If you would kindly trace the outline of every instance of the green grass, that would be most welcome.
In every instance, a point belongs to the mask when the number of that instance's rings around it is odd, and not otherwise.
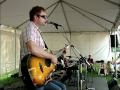
[[[17,78],[12,78],[11,75],[12,75],[16,72],[15,71],[11,71],[11,72],[4,74],[0,76],[0,86],[10,85],[12,83],[17,81],[19,79]]]
[[[13,83],[18,81],[18,78],[13,78],[10,77],[0,80],[0,86],[2,87],[11,85]]]
[[[93,66],[95,69],[95,71],[92,71],[92,74],[88,72],[89,77],[91,75],[95,77],[98,77],[99,65],[100,64],[96,64]],[[114,78],[113,77],[112,75],[111,75],[107,75],[103,77],[108,81],[109,81]],[[117,81],[120,86],[120,78],[117,78]]]

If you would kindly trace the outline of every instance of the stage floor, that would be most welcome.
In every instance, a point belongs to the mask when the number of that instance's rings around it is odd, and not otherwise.
[[[86,88],[90,88],[88,90],[110,90],[108,89],[107,80],[103,77],[88,77],[87,80],[87,82],[83,81],[82,88],[82,90],[87,90]],[[70,90],[78,90],[77,81],[73,83],[77,83],[75,84],[77,85],[73,84],[73,86],[71,82],[71,85],[67,85],[67,89]],[[79,89],[80,90],[81,90],[80,86]],[[86,87],[86,86],[87,86],[88,87]]]
[[[82,90],[87,90],[86,87],[87,86],[89,88],[96,88],[94,89],[88,89],[91,90],[110,90],[108,88],[107,81],[104,77],[98,76],[100,77],[87,77],[87,81],[86,79],[87,83],[84,81],[83,80]],[[11,83],[9,86],[5,86],[4,89],[5,90],[12,90],[12,88],[15,88],[13,90],[25,90],[24,84],[23,83],[21,79],[19,81],[18,79],[15,83]],[[73,82],[70,82],[68,81],[65,83],[67,87],[67,90],[78,90],[77,79],[76,77],[72,77],[76,79],[73,80]],[[79,90],[81,90],[80,87]]]

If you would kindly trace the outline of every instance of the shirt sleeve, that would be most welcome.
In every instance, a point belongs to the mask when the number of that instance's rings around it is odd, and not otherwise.
[[[35,42],[36,40],[36,33],[34,29],[34,28],[27,27],[23,35],[23,38],[26,44],[28,41],[32,41]]]

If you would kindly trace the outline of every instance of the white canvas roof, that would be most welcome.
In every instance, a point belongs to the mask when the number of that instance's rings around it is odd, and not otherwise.
[[[67,32],[71,32],[92,31],[101,31],[103,32],[110,31],[116,23],[117,22],[119,21],[120,15],[120,9],[119,11],[120,5],[120,0],[0,0],[1,10],[0,16],[1,18],[0,22],[1,24],[11,26],[16,28],[23,29],[24,26],[27,22],[29,18],[29,10],[34,6],[39,5],[44,7],[48,10],[47,11],[49,17],[48,19],[62,25],[65,29]],[[59,32],[59,30],[57,30],[53,27],[55,26],[48,25],[44,27],[44,32]]]

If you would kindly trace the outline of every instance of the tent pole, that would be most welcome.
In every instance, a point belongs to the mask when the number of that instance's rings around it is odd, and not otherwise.
[[[50,17],[59,4],[59,1],[53,9],[48,16],[49,17]]]
[[[2,65],[1,61],[2,63],[1,58],[1,44],[0,45],[0,79],[2,75],[2,66],[1,65]],[[1,43],[1,29],[0,28],[0,43]],[[1,4],[0,7],[1,9]],[[1,18],[1,13],[0,16]],[[1,28],[1,24],[0,26],[0,27]],[[1,20],[0,22],[1,23]]]
[[[71,41],[71,30],[68,20],[65,10],[63,5],[62,0],[60,0],[61,5],[62,9],[65,19],[65,21],[66,21],[69,32],[70,36],[70,43]],[[70,49],[70,56],[71,54],[71,47]]]
[[[71,33],[71,29],[69,24],[67,16],[64,8],[62,3],[61,1],[61,5],[64,16],[69,30],[69,33]]]
[[[111,27],[111,33],[115,28],[116,27],[118,20],[119,22],[120,16],[120,9],[119,7],[119,11],[116,18],[114,22],[116,24],[112,24],[114,25]]]
[[[119,7],[120,7],[120,4],[112,1],[110,0],[103,0],[105,1],[115,5]]]
[[[117,61],[116,63],[117,59],[116,54],[117,56],[116,47],[116,35],[114,33],[115,37],[115,41],[114,39],[115,43],[114,41],[115,45],[115,76],[117,79]]]
[[[15,31],[15,38],[14,36],[15,40],[15,72],[16,70],[16,28]]]
[[[8,0],[4,0],[0,2],[0,6],[1,5],[7,1]]]
[[[2,65],[1,56],[1,43],[0,46],[0,79],[2,75],[2,68],[1,63]],[[1,42],[1,28],[0,30],[0,44]],[[1,27],[1,26],[0,25],[0,27]]]

